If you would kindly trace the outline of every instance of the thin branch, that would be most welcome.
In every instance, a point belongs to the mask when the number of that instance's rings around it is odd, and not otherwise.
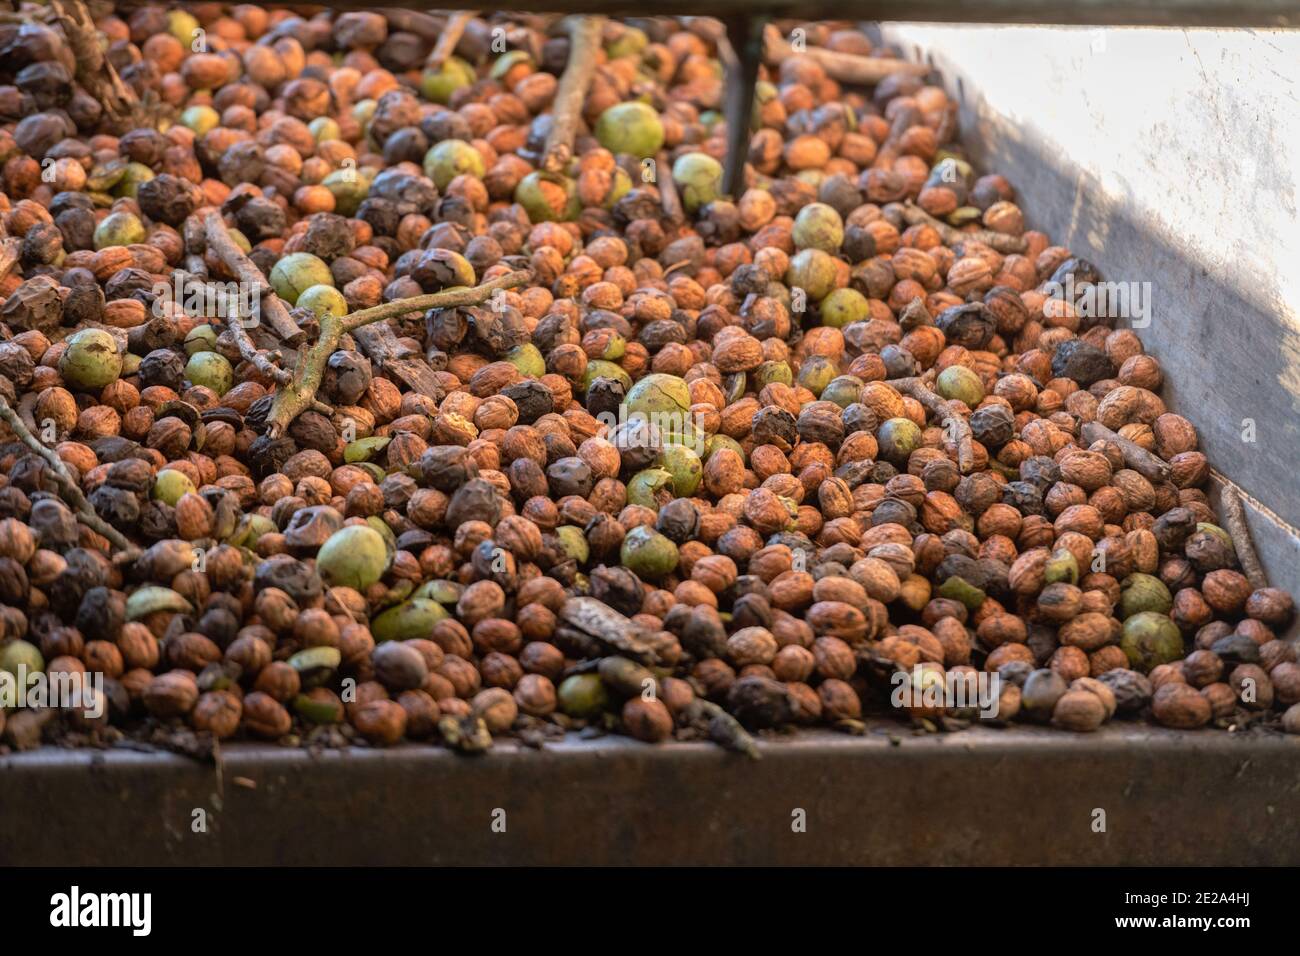
[[[62,491],[62,496],[74,509],[80,522],[105,538],[114,546],[127,553],[134,554],[139,552],[125,536],[96,513],[86,498],[80,486],[67,469],[65,464],[55,451],[44,444],[29,430],[26,423],[0,394],[0,416],[26,445],[39,455],[49,466]]]
[[[795,51],[790,43],[786,42],[775,26],[769,26],[764,33],[764,56],[769,64],[775,66],[788,57],[804,55],[821,65],[830,77],[838,81],[855,85],[875,85],[896,72],[922,77],[932,71],[930,66],[899,59],[879,57],[870,57],[812,47],[808,47],[800,52]]]
[[[1253,542],[1240,492],[1236,486],[1226,481],[1221,481],[1221,499],[1224,527],[1232,539],[1236,555],[1244,573],[1252,586],[1257,590],[1269,587],[1269,582]]]
[[[971,431],[968,421],[949,402],[936,393],[920,377],[910,377],[886,382],[901,394],[912,397],[931,413],[952,438],[957,447],[957,462],[959,471],[966,475],[975,470],[976,462]]]
[[[426,68],[433,70],[439,69],[446,60],[452,56],[468,25],[475,16],[475,11],[457,11],[450,16],[444,29],[438,37],[436,44],[426,62]]]
[[[271,331],[287,345],[294,346],[307,338],[305,332],[299,328],[290,315],[287,307],[270,286],[262,272],[239,248],[231,237],[220,212],[215,210],[208,213],[204,221],[207,244],[227,269],[259,297]]]
[[[277,390],[267,417],[268,434],[273,438],[280,437],[300,413],[311,407],[330,356],[337,350],[343,335],[370,324],[414,312],[438,308],[450,308],[480,304],[493,296],[496,291],[516,287],[529,281],[531,274],[525,271],[516,271],[486,282],[474,288],[455,289],[397,300],[341,317],[327,313],[321,320],[319,337],[298,358],[291,381]]]
[[[1080,431],[1083,438],[1090,445],[1098,441],[1112,442],[1120,449],[1124,462],[1127,466],[1152,482],[1161,483],[1169,480],[1172,472],[1170,465],[1158,456],[1130,440],[1121,436],[1100,423],[1095,421],[1083,424]]]
[[[701,698],[695,698],[687,711],[687,719],[705,724],[709,736],[713,741],[726,749],[742,754],[754,760],[761,759],[761,754],[753,738],[734,717],[717,704]]]
[[[585,102],[598,64],[605,18],[601,16],[582,16],[571,19],[569,28],[570,42],[567,64],[559,81],[552,109],[552,125],[545,144],[540,165],[547,172],[560,173],[565,170],[573,156],[573,147]]]
[[[670,158],[666,151],[660,151],[655,158],[655,167],[656,182],[661,196],[661,206],[665,219],[674,226],[680,226],[685,220],[684,211],[672,175]]]
[[[945,244],[950,245],[971,240],[983,243],[1001,254],[1024,253],[1027,248],[1027,241],[1022,237],[1009,235],[988,230],[965,231],[957,229],[933,217],[909,201],[902,204],[902,217],[910,225],[929,225],[937,230]]]
[[[278,356],[278,352],[273,353],[258,349],[251,339],[246,329],[238,316],[226,315],[224,319],[224,326],[230,333],[242,358],[250,363],[262,374],[281,384],[287,383],[291,378],[291,372],[274,364],[273,358]]]
[[[82,0],[52,0],[52,4],[76,61],[76,76],[81,85],[101,104],[110,120],[120,129],[144,125],[140,101],[134,90],[124,83],[113,65],[104,54],[95,24]]]

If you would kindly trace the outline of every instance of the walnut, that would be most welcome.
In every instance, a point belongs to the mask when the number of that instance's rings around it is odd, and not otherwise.
[[[1204,453],[1197,451],[1191,451],[1174,455],[1169,461],[1171,468],[1170,480],[1178,489],[1196,488],[1204,484],[1208,478],[1210,470],[1208,460]]]
[[[206,499],[196,493],[186,492],[177,502],[175,509],[175,518],[178,534],[183,540],[194,541],[209,537],[212,533],[215,521],[215,512]]]
[[[1089,493],[1110,484],[1112,478],[1110,462],[1103,454],[1090,451],[1077,451],[1065,456],[1060,463],[1061,480],[1077,485]]]
[[[1057,700],[1052,712],[1052,723],[1061,728],[1076,732],[1091,732],[1097,730],[1108,717],[1106,707],[1101,697],[1085,689],[1072,690],[1064,694]]]
[[[1214,652],[1207,650],[1196,650],[1187,656],[1182,663],[1182,672],[1188,684],[1199,689],[1219,681],[1224,671],[1223,661]]]
[[[837,574],[832,574],[820,578],[814,585],[814,601],[838,601],[865,608],[868,596],[863,586],[851,578],[842,577]]]
[[[724,374],[750,371],[758,367],[764,360],[762,345],[759,340],[743,332],[724,337],[719,336],[720,342],[716,340],[712,358],[713,364]]]
[[[768,489],[758,487],[745,500],[743,508],[745,520],[761,534],[769,535],[786,529],[794,519],[794,509],[788,504],[789,499],[784,499]]]
[[[732,559],[722,555],[708,555],[695,561],[690,570],[691,579],[704,585],[716,594],[724,591],[735,583],[738,573],[736,564]]]
[[[1231,716],[1235,711],[1237,704],[1237,695],[1227,683],[1218,682],[1206,686],[1200,689],[1202,696],[1210,703],[1212,718],[1219,719]]]
[[[388,746],[398,743],[405,734],[407,725],[407,712],[398,702],[382,698],[371,700],[356,707],[350,715],[351,722],[362,735],[373,744]]]
[[[518,705],[510,691],[500,687],[490,687],[477,693],[471,702],[471,712],[483,720],[489,732],[499,734],[509,730],[518,715]]]
[[[418,649],[404,642],[388,641],[376,646],[371,656],[376,678],[388,688],[399,691],[417,688],[425,683],[429,670],[425,659]]]
[[[242,699],[234,693],[222,690],[205,692],[199,699],[191,716],[191,720],[196,730],[209,732],[218,739],[227,739],[237,732],[241,721],[243,709]]]
[[[152,715],[159,717],[173,717],[185,715],[193,709],[199,699],[199,690],[194,675],[186,671],[174,670],[153,677],[143,691],[143,701],[146,708]]]
[[[849,680],[856,671],[857,665],[856,657],[848,644],[836,637],[820,637],[815,640],[812,650],[816,673],[823,678],[836,678],[842,680]]]
[[[1240,614],[1252,592],[1249,580],[1240,572],[1224,569],[1212,571],[1205,576],[1201,589],[1206,602],[1217,612],[1226,616],[1234,616]]]
[[[1286,624],[1291,618],[1294,608],[1294,603],[1290,595],[1282,589],[1269,587],[1256,590],[1250,595],[1245,604],[1245,613],[1254,619],[1275,627]]]
[[[520,710],[529,715],[536,717],[545,717],[554,712],[557,702],[556,690],[550,677],[539,673],[529,673],[520,678],[514,689],[514,698]],[[544,645],[550,647],[554,645]]]
[[[1214,611],[1195,588],[1182,588],[1174,596],[1170,616],[1178,626],[1186,632],[1197,630],[1212,620]]]
[[[1102,537],[1104,530],[1104,523],[1101,515],[1096,508],[1090,505],[1072,505],[1064,510],[1057,518],[1053,526],[1058,536],[1068,531],[1074,531],[1082,534],[1096,541]]]
[[[1176,414],[1168,413],[1159,416],[1152,424],[1156,442],[1155,452],[1161,457],[1167,460],[1179,454],[1196,450],[1198,442],[1196,430],[1188,420]]]
[[[656,698],[647,699],[637,696],[629,699],[624,705],[622,711],[622,722],[624,730],[636,739],[652,743],[661,741],[669,737],[672,733],[674,725],[673,717],[663,702]]]
[[[43,429],[47,421],[53,423],[57,435],[62,436],[68,434],[76,427],[79,417],[76,401],[71,393],[63,388],[56,386],[45,389],[39,393],[33,412],[37,425]]]
[[[851,605],[835,601],[813,603],[805,616],[817,635],[837,637],[851,644],[858,643],[868,638],[868,623],[863,611]]]
[[[964,298],[972,292],[984,293],[993,287],[993,272],[989,265],[983,258],[967,257],[957,261],[947,272],[947,284],[955,294]]]
[[[1186,684],[1170,683],[1162,686],[1156,691],[1152,699],[1152,713],[1156,720],[1165,726],[1178,729],[1195,729],[1203,726],[1211,720],[1212,710],[1209,700],[1194,688]]]
[[[292,725],[292,720],[288,712],[282,704],[266,693],[255,691],[245,697],[243,703],[243,726],[250,734],[267,739],[276,739],[288,733]]]
[[[782,647],[778,652],[771,665],[777,679],[788,682],[804,682],[811,676],[816,665],[814,654],[809,649],[793,644]]]
[[[297,670],[284,661],[275,661],[263,667],[253,683],[254,689],[282,703],[292,700],[299,692],[301,688],[300,678]]]
[[[770,664],[775,658],[778,651],[778,643],[769,630],[763,627],[752,626],[742,628],[726,639],[727,655],[733,666],[742,667],[751,664]]]
[[[208,665],[221,660],[222,653],[219,647],[206,635],[195,632],[186,632],[167,639],[164,648],[168,663],[175,668],[199,673]]]
[[[1249,709],[1266,711],[1271,709],[1275,694],[1273,684],[1268,674],[1256,664],[1239,664],[1230,674],[1227,681],[1237,695],[1242,704]]]
[[[860,718],[862,711],[861,700],[851,685],[841,679],[826,679],[816,689],[822,705],[823,718],[832,721]]]

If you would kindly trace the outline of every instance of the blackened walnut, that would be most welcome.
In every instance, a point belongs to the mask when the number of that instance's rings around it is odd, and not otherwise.
[[[143,213],[152,220],[177,228],[202,204],[203,195],[196,185],[184,179],[164,172],[140,184],[137,191],[137,200]]]
[[[778,681],[760,676],[746,676],[738,679],[731,683],[726,695],[727,707],[743,725],[755,729],[780,726],[789,722],[791,718],[790,704],[785,685]]]
[[[1103,350],[1082,339],[1070,339],[1057,347],[1052,359],[1052,373],[1055,377],[1071,379],[1086,389],[1100,380],[1112,378],[1115,374],[1115,366]]]
[[[697,537],[700,525],[700,513],[691,500],[684,498],[676,498],[660,507],[656,521],[656,529],[675,542],[682,544]]]
[[[996,324],[991,312],[983,303],[969,303],[964,305],[951,307],[941,312],[936,319],[936,324],[944,333],[949,345],[958,345],[974,350],[985,349],[996,330]]]

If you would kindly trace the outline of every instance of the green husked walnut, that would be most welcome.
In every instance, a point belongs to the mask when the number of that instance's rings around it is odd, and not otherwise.
[[[269,277],[273,288],[277,295],[292,305],[296,304],[303,293],[314,286],[323,285],[332,287],[334,283],[332,274],[328,265],[317,256],[304,252],[289,254],[281,259],[273,266]]]
[[[97,329],[82,329],[68,338],[65,349],[59,361],[59,370],[64,380],[74,389],[83,390],[99,389],[118,379],[123,367],[123,360],[113,336],[105,331]]]
[[[659,579],[673,572],[677,567],[679,556],[677,545],[673,541],[649,527],[642,525],[631,530],[625,537],[620,550],[620,563],[640,577],[652,580]]]
[[[378,532],[366,525],[355,525],[345,527],[334,533],[322,546],[317,556],[317,568],[325,582],[353,588],[362,591],[379,580],[389,565],[390,557],[386,543]]]
[[[640,158],[653,157],[664,144],[664,130],[658,114],[648,104],[634,101],[617,104],[606,109],[597,120],[594,133],[601,145],[615,154],[624,153]]]
[[[681,155],[674,164],[672,174],[681,194],[682,203],[688,212],[693,212],[713,201],[721,196],[723,170],[721,164],[710,155],[700,152],[691,152]]]
[[[1167,615],[1151,611],[1141,611],[1124,620],[1121,646],[1135,670],[1146,673],[1158,665],[1172,663],[1181,659],[1184,653],[1183,639],[1178,627]]]

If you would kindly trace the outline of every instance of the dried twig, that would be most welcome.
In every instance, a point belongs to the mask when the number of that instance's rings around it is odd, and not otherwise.
[[[274,438],[282,434],[299,414],[312,406],[329,358],[338,347],[343,335],[369,324],[419,311],[437,308],[449,308],[481,304],[498,291],[525,284],[531,277],[527,271],[516,271],[486,282],[472,289],[455,289],[397,300],[340,317],[328,313],[321,319],[319,337],[299,357],[290,382],[278,389],[267,417],[268,434]]]
[[[458,11],[451,14],[444,29],[438,37],[436,44],[426,62],[427,69],[438,70],[446,60],[451,57],[464,34],[466,28],[475,15],[475,11]]]
[[[665,219],[674,226],[681,225],[685,220],[682,204],[673,179],[670,160],[667,151],[660,151],[655,158],[655,176],[661,199],[661,206]]]
[[[76,77],[79,82],[103,107],[110,121],[120,130],[145,125],[140,101],[134,90],[123,82],[113,65],[104,54],[94,22],[82,0],[51,0],[51,5],[60,22],[76,60]]]
[[[80,522],[105,538],[114,546],[129,554],[138,553],[138,549],[114,527],[102,519],[90,505],[77,481],[72,477],[65,464],[55,451],[44,444],[29,430],[25,422],[0,394],[0,418],[9,424],[20,440],[40,456],[49,466],[61,489],[62,496],[74,509]]]
[[[285,304],[272,289],[261,271],[239,248],[231,237],[220,212],[215,210],[208,213],[204,221],[207,244],[232,274],[260,297],[262,309],[272,332],[288,346],[295,346],[306,339],[306,334],[293,320]]]
[[[1084,440],[1090,445],[1098,441],[1113,442],[1120,450],[1126,465],[1150,481],[1158,483],[1168,481],[1171,474],[1171,466],[1158,456],[1130,440],[1121,436],[1098,422],[1083,423],[1081,434]]]
[[[896,73],[923,76],[932,71],[929,65],[897,59],[880,57],[869,57],[808,46],[802,53],[794,51],[790,43],[786,42],[775,26],[769,26],[764,32],[764,53],[766,61],[774,66],[787,57],[804,55],[820,64],[834,80],[857,85],[873,85]]]
[[[692,703],[687,713],[688,720],[705,723],[709,737],[724,748],[744,755],[754,760],[761,759],[761,754],[753,738],[733,716],[717,704],[697,697]]]
[[[949,402],[936,393],[919,376],[888,381],[889,385],[902,394],[910,396],[931,412],[957,446],[957,463],[960,473],[969,474],[975,469],[976,463],[971,430],[968,422]]]
[[[262,374],[281,384],[287,383],[291,377],[291,372],[274,364],[274,359],[279,353],[271,353],[257,348],[238,316],[228,315],[224,317],[224,326],[229,331],[242,358],[250,363]]]
[[[938,231],[945,244],[952,245],[966,241],[979,241],[1002,254],[1023,253],[1027,248],[1027,241],[1022,237],[1008,235],[987,230],[966,231],[957,229],[931,216],[919,207],[908,201],[902,205],[902,216],[909,225],[930,225]]]
[[[1253,588],[1260,589],[1269,587],[1269,582],[1253,542],[1246,516],[1240,489],[1229,481],[1220,477],[1223,526],[1231,537],[1239,564]]]
[[[582,16],[573,18],[569,22],[570,44],[567,63],[559,82],[552,108],[552,124],[547,138],[540,165],[547,172],[560,173],[565,170],[573,156],[573,146],[582,115],[583,106],[599,61],[605,20],[604,16]]]

